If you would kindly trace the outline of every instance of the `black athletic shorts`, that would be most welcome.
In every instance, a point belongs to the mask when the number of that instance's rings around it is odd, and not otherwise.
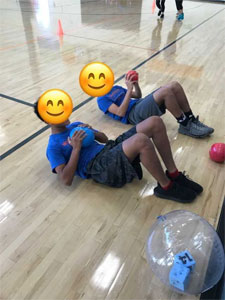
[[[142,179],[142,169],[140,163],[140,159],[138,155],[133,162],[130,162],[124,153],[122,147],[122,142],[132,136],[136,134],[136,126],[129,130],[118,137],[114,140],[109,140],[103,149],[97,154],[95,158],[90,161],[87,167],[87,174],[89,178],[91,177],[94,181],[113,187],[121,187],[127,183],[131,182],[135,178]]]

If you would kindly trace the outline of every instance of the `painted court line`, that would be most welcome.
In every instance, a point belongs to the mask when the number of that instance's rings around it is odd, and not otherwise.
[[[102,43],[106,43],[107,45],[107,43],[121,46],[125,47],[134,48],[145,50],[151,50],[150,48],[146,48],[132,45],[123,44],[115,42],[102,40],[97,39],[93,38],[79,36],[65,33],[64,35],[67,36],[69,36],[77,38],[89,40],[101,42]],[[132,25],[131,23],[130,25]]]
[[[31,44],[37,42],[37,41],[36,37],[35,39],[27,40],[26,42],[9,45],[5,47],[0,48],[0,51],[5,51],[13,49],[20,47],[24,47],[26,45]],[[116,44],[128,47],[138,48],[146,50],[149,50],[149,48],[145,48],[136,46],[132,46],[108,41],[97,40],[99,39],[86,38],[87,39],[108,43]],[[107,18],[105,18],[100,21],[95,22],[90,25],[89,24],[83,25],[83,24],[78,26],[75,31],[75,32],[79,30],[78,29],[91,26],[94,25],[100,24],[107,20],[108,20],[108,16]],[[85,38],[85,37],[69,34],[69,33],[71,30],[65,32],[64,35],[70,36],[78,38]],[[187,9],[184,11],[195,9],[200,7],[204,5],[202,4],[195,7],[188,9]],[[100,15],[104,16],[108,14],[84,14],[82,15]],[[121,16],[121,14],[113,14],[109,14],[107,15],[110,16]],[[140,13],[132,13],[130,14],[122,14],[123,15],[137,15]],[[144,15],[150,15],[153,13],[141,13]],[[119,17],[120,18],[115,17],[113,20],[115,21],[117,19],[122,19]],[[42,35],[38,37],[41,38],[41,37],[45,38],[45,35]],[[32,30],[26,30],[26,32],[32,32]],[[72,14],[75,15],[80,15],[78,14]],[[71,31],[73,31],[74,34],[74,30]],[[89,1],[92,2],[94,1]]]
[[[42,35],[37,38],[29,40],[26,41],[26,42],[10,45],[9,45],[5,47],[0,48],[0,51],[5,51],[17,48],[18,47],[22,47],[28,44],[31,44],[37,42],[38,38],[45,38],[46,35]],[[82,24],[77,27],[75,31],[73,30],[65,31],[67,32],[63,34],[66,35],[66,33],[69,37],[69,32],[71,32],[72,31],[73,33],[77,31],[82,28],[91,27],[89,26],[101,24],[109,19],[107,16],[106,18],[104,18],[99,21],[92,23],[91,25],[89,24],[84,25]],[[27,33],[30,32],[32,32],[32,30],[28,30],[25,28]],[[119,19],[121,18],[115,17],[114,20]],[[57,40],[59,39],[55,37],[56,41]]]
[[[86,16],[108,16],[116,16],[116,15],[120,16],[145,15],[152,15],[152,12],[147,13],[145,12],[143,13],[112,13],[108,14],[104,13],[84,13],[81,15]],[[0,12],[1,10],[6,11],[14,11],[18,12],[19,11],[27,13],[28,12],[33,12],[30,10],[23,10],[25,9],[20,10],[11,8],[0,8]],[[80,15],[80,13],[69,12],[65,12],[61,11],[60,14],[63,15]],[[189,11],[197,8],[201,6],[203,6],[203,4],[200,4],[200,5],[186,9],[185,10],[185,11]],[[63,10],[63,7],[71,6],[75,6],[77,4],[72,4],[70,5],[60,5],[55,7],[60,8],[61,6]],[[225,2],[225,0],[214,0],[214,1],[219,3],[220,4]],[[97,2],[100,0],[95,0],[97,1],[90,1],[82,2],[83,4],[86,3],[93,2]],[[51,11],[50,10],[50,14],[59,14],[59,12]],[[168,15],[168,10],[167,13]],[[195,0],[197,1],[199,0]],[[52,8],[51,6],[50,8]],[[169,13],[171,13],[170,11]]]
[[[218,14],[222,12],[225,8],[223,8],[223,9],[219,11],[190,30],[172,42],[142,62],[132,69],[135,70],[139,68],[147,62],[149,61],[167,49],[178,41],[183,38],[196,29],[207,22]],[[46,126],[22,141],[4,153],[0,156],[0,160],[2,160],[20,148],[39,135],[47,130],[47,129],[51,126],[47,125]],[[74,111],[80,108],[95,98],[96,97],[89,97],[84,101],[74,108],[73,111]],[[118,82],[125,77],[125,74],[116,79],[114,83]]]
[[[5,98],[9,100],[11,100],[15,102],[29,106],[34,107],[34,104],[27,102],[23,100],[18,99],[14,97],[9,96],[4,94],[0,94],[0,97]]]

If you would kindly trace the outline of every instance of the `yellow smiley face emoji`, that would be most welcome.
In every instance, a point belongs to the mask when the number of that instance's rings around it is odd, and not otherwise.
[[[91,96],[96,97],[102,96],[106,94],[112,89],[114,82],[114,75],[111,69],[106,64],[99,62],[93,62],[88,64],[81,70],[79,79],[81,88],[82,88],[84,92]]]
[[[72,100],[70,96],[64,91],[59,89],[52,89],[47,91],[41,95],[38,101],[38,111],[42,119],[46,122],[52,124],[59,124],[65,122],[69,117],[72,112],[73,106]]]

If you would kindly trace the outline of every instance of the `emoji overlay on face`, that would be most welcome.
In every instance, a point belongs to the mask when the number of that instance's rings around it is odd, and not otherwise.
[[[38,111],[42,119],[46,122],[52,124],[59,124],[65,122],[69,117],[72,112],[73,107],[73,103],[71,98],[65,91],[58,89],[50,89],[43,93],[40,97],[38,101]]]
[[[110,67],[103,63],[99,62],[93,62],[88,64],[81,70],[79,79],[81,88],[82,88],[84,92],[91,96],[96,97],[102,96],[106,94],[112,89],[114,82],[114,75]]]

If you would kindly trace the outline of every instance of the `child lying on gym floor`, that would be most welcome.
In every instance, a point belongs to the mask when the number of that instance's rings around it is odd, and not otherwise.
[[[155,90],[144,98],[142,98],[142,93],[138,81],[132,80],[136,75],[128,72],[125,78],[125,82],[127,86],[127,89],[117,85],[113,87],[109,93],[103,96],[97,98],[97,102],[100,110],[101,110],[106,114],[114,119],[126,124],[131,124],[135,125],[152,116],[162,116],[166,111],[166,109],[171,112],[179,124],[178,132],[182,134],[197,138],[201,137],[205,137],[213,133],[214,129],[205,125],[199,121],[199,118],[194,116],[187,98],[181,85],[177,82],[172,82]]]
[[[52,172],[57,173],[60,178],[65,185],[71,185],[75,175],[85,178],[90,178],[99,183],[114,187],[121,187],[135,178],[142,179],[142,170],[140,161],[158,183],[154,190],[154,194],[159,197],[184,203],[188,203],[193,201],[197,195],[201,193],[203,189],[200,185],[189,179],[183,173],[179,172],[173,158],[164,123],[158,116],[148,118],[119,136],[114,140],[108,140],[107,136],[103,133],[95,130],[89,125],[78,122],[72,123],[68,120],[60,124],[49,124],[51,128],[51,132],[47,149],[47,157],[51,166]],[[85,137],[85,131],[76,131],[71,139],[69,136],[71,130],[78,125],[91,128],[95,135],[95,139],[89,147],[82,147],[82,141]],[[155,149],[157,149],[167,169],[166,172],[164,172]],[[35,112],[39,118],[43,121],[38,112],[36,102],[35,107]]]

